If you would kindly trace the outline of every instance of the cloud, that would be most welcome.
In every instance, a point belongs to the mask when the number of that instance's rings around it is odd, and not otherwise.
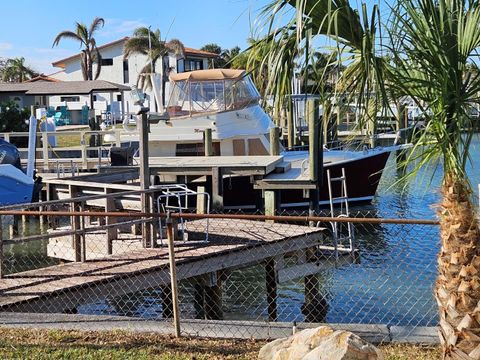
[[[13,47],[14,46],[10,43],[6,42],[0,42],[0,51],[7,51],[12,49]]]
[[[140,20],[129,20],[113,18],[106,18],[105,21],[105,25],[102,31],[98,31],[98,36],[107,38],[131,35],[134,30],[139,27],[144,27],[146,26],[144,22]]]

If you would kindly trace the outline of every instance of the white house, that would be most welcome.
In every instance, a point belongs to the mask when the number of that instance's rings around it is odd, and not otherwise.
[[[98,47],[102,58],[102,66],[100,75],[98,80],[103,80],[118,84],[123,84],[128,86],[136,84],[138,75],[148,60],[146,56],[142,55],[134,55],[124,60],[123,51],[124,45],[128,37],[123,38]],[[169,54],[168,59],[168,67],[175,72],[182,72],[201,69],[207,69],[209,59],[215,58],[217,54],[185,47],[185,52],[184,57],[173,54]],[[60,71],[49,75],[49,77],[63,81],[78,81],[83,80],[80,57],[80,53],[68,57],[54,62],[53,61],[52,65],[61,69]],[[120,93],[116,94],[96,94],[94,100],[98,107],[102,101],[106,104],[112,104],[112,102],[122,101],[122,97]],[[56,103],[82,101],[79,97],[72,96],[68,98],[64,96],[63,98],[59,97],[52,97],[49,103]],[[129,92],[125,92],[124,107],[127,112],[133,108],[133,102]],[[151,90],[146,93],[148,102],[146,105],[155,111],[152,91]],[[155,71],[159,73],[160,62],[157,62]],[[94,64],[94,73],[97,68]]]

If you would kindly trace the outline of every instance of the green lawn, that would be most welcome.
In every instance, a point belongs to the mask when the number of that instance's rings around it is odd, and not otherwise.
[[[99,332],[55,331],[12,329],[0,329],[0,359],[103,359],[109,360],[124,359],[163,359],[180,360],[233,359],[256,359],[258,351],[264,342],[249,340],[218,340],[191,338],[176,339],[169,337],[153,334],[137,334],[125,332]],[[409,360],[413,359],[426,360],[440,359],[440,351],[436,348],[400,345],[381,346],[387,360]]]

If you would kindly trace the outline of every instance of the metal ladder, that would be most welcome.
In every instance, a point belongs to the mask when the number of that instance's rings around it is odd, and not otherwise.
[[[331,177],[330,169],[327,169],[327,177],[329,194],[330,212],[332,218],[346,218],[350,217],[345,169],[346,168],[342,168],[342,175],[339,177]],[[349,222],[345,223],[341,223],[333,220],[331,223],[333,237],[335,256],[337,261],[339,252],[345,253],[348,252],[352,256],[352,260],[356,258],[356,249],[354,227],[353,223]],[[340,196],[333,198],[332,185],[333,182],[340,182]],[[335,217],[334,206],[335,203],[340,204],[340,214]],[[342,225],[346,224],[346,229]]]

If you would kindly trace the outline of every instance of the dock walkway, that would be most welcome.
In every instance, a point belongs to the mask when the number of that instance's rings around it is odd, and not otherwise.
[[[74,262],[7,275],[0,282],[0,308],[5,311],[30,312],[33,308],[37,312],[64,312],[86,302],[101,298],[118,296],[150,288],[169,284],[168,250],[165,246],[155,248],[143,248],[82,262]],[[320,249],[324,229],[288,224],[270,223],[246,220],[209,219],[209,242],[191,241],[179,241],[175,243],[175,251],[178,281],[227,269],[242,267],[265,260],[283,256],[289,253],[315,247]],[[197,232],[197,238],[204,238],[205,219],[188,222],[186,229],[191,239]],[[312,273],[335,264],[317,261],[317,265],[311,263],[308,271]]]

